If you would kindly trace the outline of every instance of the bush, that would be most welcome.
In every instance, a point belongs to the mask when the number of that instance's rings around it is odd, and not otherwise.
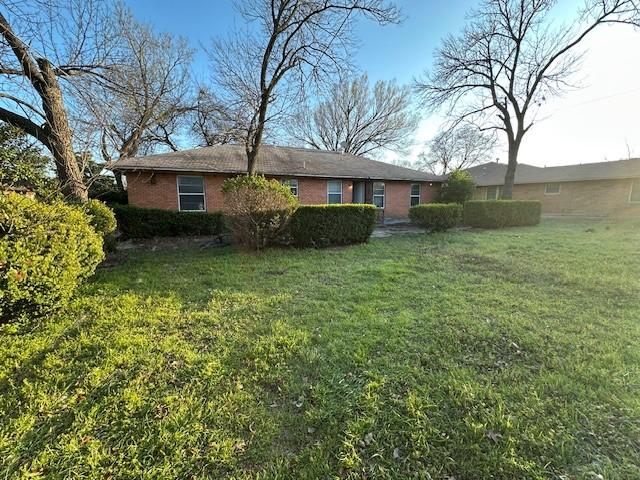
[[[337,204],[332,205],[300,206],[292,217],[289,230],[294,244],[301,247],[325,247],[335,245],[344,245],[367,242],[376,224],[377,210],[375,206],[366,204]]]
[[[117,220],[118,228],[124,238],[143,238],[181,236],[214,235],[222,233],[225,229],[223,215],[219,212],[212,213],[188,212],[181,212],[168,210],[143,208],[127,205],[112,205]]]
[[[291,216],[297,205],[297,200],[288,187],[273,179],[269,180],[262,176],[254,175],[244,175],[231,178],[225,181],[222,188],[225,200],[225,212],[228,226],[236,242],[246,247],[258,250],[276,241],[283,233]]]
[[[102,249],[102,237],[91,227],[89,217],[79,208],[59,202],[48,204],[16,194],[0,195],[0,323],[31,320],[47,315],[66,305],[79,283],[92,274],[104,256]]]
[[[409,211],[409,217],[412,223],[416,224],[422,227],[428,228],[434,231],[443,231],[453,227],[460,223],[462,216],[462,205],[454,203],[440,204],[442,203],[434,203],[430,204],[424,204],[411,207]]]
[[[91,198],[87,203],[81,204],[85,212],[90,218],[90,223],[96,231],[104,237],[105,237],[111,234],[115,231],[117,224],[115,215],[112,209],[111,209],[102,202]]]
[[[502,200],[489,201],[485,200],[467,201],[464,206],[464,223],[469,226],[481,228],[499,228],[513,226],[529,226],[536,225],[540,222],[541,210],[541,203],[537,201]]]
[[[450,174],[446,182],[442,185],[439,200],[443,203],[455,203],[462,204],[472,198],[475,186],[472,176],[467,171],[456,170]]]

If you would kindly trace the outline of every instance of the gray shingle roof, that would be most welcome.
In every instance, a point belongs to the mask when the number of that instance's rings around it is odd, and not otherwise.
[[[290,147],[280,147],[263,145],[260,150],[257,165],[257,173],[278,176],[303,176],[362,179],[425,181],[442,181],[445,177],[368,159],[364,157],[321,150]],[[247,169],[247,160],[243,145],[221,145],[140,157],[124,158],[115,163],[113,168],[121,171],[144,170],[213,173],[244,173]]]
[[[620,179],[640,177],[640,159],[633,159],[583,164],[552,167],[538,167],[526,164],[518,164],[516,171],[515,184],[539,183],[596,180]],[[478,186],[503,185],[507,165],[493,162],[472,167],[467,170],[473,177]]]

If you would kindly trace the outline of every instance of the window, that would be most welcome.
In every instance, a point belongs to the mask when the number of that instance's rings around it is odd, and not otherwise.
[[[380,208],[384,208],[385,204],[385,184],[382,182],[373,182],[373,203],[376,207]]]
[[[177,181],[179,208],[180,211],[206,211],[206,206],[204,188],[204,178],[200,176],[178,176]]]
[[[421,188],[420,184],[412,184],[411,186],[410,199],[410,205],[412,206],[419,205],[420,203],[420,198]]]
[[[633,203],[640,203],[640,179],[634,179],[632,181],[630,197],[630,202]]]
[[[327,204],[338,204],[342,203],[342,180],[329,180],[327,183]]]
[[[499,199],[501,195],[502,187],[500,186],[488,186],[486,192],[486,200],[497,200]]]
[[[557,183],[546,183],[545,185],[545,189],[544,191],[545,195],[555,195],[560,194],[560,183],[555,182]]]
[[[292,194],[297,197],[298,195],[298,179],[286,179],[281,181],[282,184],[288,186],[290,189]]]

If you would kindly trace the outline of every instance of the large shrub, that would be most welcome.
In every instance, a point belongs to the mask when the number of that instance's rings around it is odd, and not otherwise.
[[[140,238],[205,235],[216,235],[222,233],[225,229],[223,215],[219,212],[210,213],[190,212],[182,212],[158,209],[141,208],[130,205],[112,205],[117,220],[118,228],[124,238]]]
[[[442,204],[444,203],[433,203],[431,204],[422,204],[411,207],[409,211],[409,217],[412,223],[436,231],[443,231],[453,227],[460,223],[462,216],[462,205],[454,203]]]
[[[37,319],[52,312],[66,304],[80,282],[94,272],[96,267],[104,257],[101,237],[90,224],[90,220],[81,208],[58,202],[48,204],[16,194],[0,195],[0,323]]]
[[[115,215],[112,209],[99,200],[91,199],[82,205],[82,206],[89,217],[90,223],[96,231],[104,237],[111,234],[115,231],[117,224]]]
[[[505,200],[497,200],[493,201],[481,200],[466,202],[464,206],[464,223],[469,226],[481,228],[499,228],[513,226],[528,226],[539,224],[541,213],[541,203],[537,201]]]
[[[452,172],[444,183],[441,188],[439,200],[443,203],[455,203],[462,204],[472,198],[475,187],[475,184],[472,177],[468,172],[460,170]]]
[[[224,195],[225,211],[228,226],[236,242],[246,247],[258,250],[274,242],[281,237],[288,222],[297,205],[297,200],[288,187],[273,179],[270,180],[258,175],[243,175],[228,179],[224,183],[222,189]]]
[[[292,217],[289,230],[294,244],[303,247],[325,247],[333,245],[345,245],[366,242],[369,238],[376,223],[377,210],[375,206],[366,204],[336,204],[328,205],[300,206]]]

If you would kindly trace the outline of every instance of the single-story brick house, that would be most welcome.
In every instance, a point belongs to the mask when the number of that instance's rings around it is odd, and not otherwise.
[[[547,214],[592,216],[625,215],[640,215],[640,159],[624,160],[552,167],[538,167],[521,163],[517,166],[513,191],[513,199],[539,200],[542,204],[542,213]],[[495,199],[500,197],[507,165],[493,162],[472,167],[467,169],[476,183],[474,199]]]
[[[257,163],[257,173],[286,182],[302,204],[359,203],[375,204],[379,208],[384,219],[407,219],[410,206],[433,201],[438,195],[443,177],[357,156],[335,152],[301,148],[268,146],[261,147]],[[246,173],[247,161],[243,145],[220,145],[189,150],[122,159],[112,167],[126,175],[129,204],[141,207],[186,211],[217,211],[223,209],[222,183],[228,177]]]

